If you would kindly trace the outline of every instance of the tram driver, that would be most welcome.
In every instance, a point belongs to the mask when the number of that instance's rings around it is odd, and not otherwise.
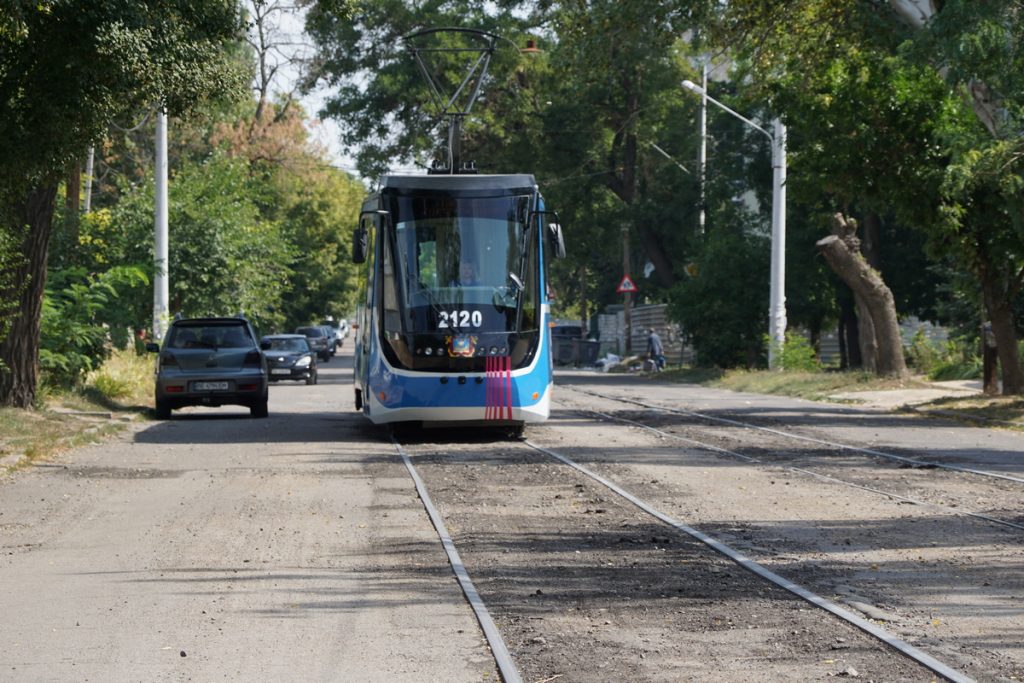
[[[476,286],[481,284],[475,263],[469,259],[464,259],[460,262],[458,278],[451,281],[451,286]]]

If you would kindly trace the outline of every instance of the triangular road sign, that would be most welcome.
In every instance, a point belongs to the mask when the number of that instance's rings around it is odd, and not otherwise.
[[[628,274],[623,277],[623,278],[616,290],[617,293],[633,293],[639,290]]]

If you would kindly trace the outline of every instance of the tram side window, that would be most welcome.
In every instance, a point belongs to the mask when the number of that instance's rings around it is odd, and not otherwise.
[[[528,241],[526,259],[526,277],[525,288],[523,295],[521,331],[529,331],[538,329],[538,254],[536,237]]]
[[[402,329],[400,308],[396,286],[397,281],[391,247],[386,239],[382,244],[382,302],[384,329],[390,339],[393,334],[399,334]]]
[[[375,281],[374,273],[376,252],[375,251],[375,225],[373,220],[365,217],[362,225],[367,232],[367,253],[365,267],[365,271],[367,280],[365,289],[366,293],[366,306],[372,306],[373,298],[373,292]]]

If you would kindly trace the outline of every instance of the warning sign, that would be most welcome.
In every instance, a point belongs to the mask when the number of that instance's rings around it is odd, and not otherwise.
[[[628,274],[623,277],[623,278],[616,290],[619,293],[633,293],[639,290]]]

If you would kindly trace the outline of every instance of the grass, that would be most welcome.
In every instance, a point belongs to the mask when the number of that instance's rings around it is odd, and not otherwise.
[[[777,372],[683,367],[667,370],[657,376],[659,380],[698,384],[737,391],[788,396],[820,401],[839,393],[862,391],[881,391],[899,389],[934,388],[934,384],[925,377],[914,377],[904,380],[880,378],[865,372],[848,372],[829,370],[818,372]],[[917,410],[940,411],[944,415],[976,422],[982,421],[1000,425],[1024,428],[1024,398],[1017,396],[990,396],[978,395],[967,397],[946,397],[916,405]]]
[[[10,408],[0,409],[0,472],[26,467],[34,462],[47,459],[67,450],[91,443],[96,443],[124,428],[126,419],[132,419],[146,413],[153,403],[152,356],[139,356],[130,350],[115,353],[102,367],[88,376],[82,389],[64,392],[42,384],[37,409],[25,410]]]

